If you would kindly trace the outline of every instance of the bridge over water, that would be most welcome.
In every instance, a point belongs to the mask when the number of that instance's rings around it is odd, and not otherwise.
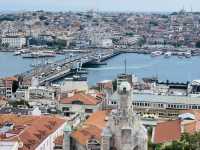
[[[15,76],[21,76],[23,77],[23,81],[32,81],[30,80],[34,77],[37,77],[40,85],[45,85],[46,83],[50,83],[54,81],[58,80],[66,76],[75,73],[72,70],[79,68],[80,68],[83,66],[91,65],[92,64],[96,64],[96,65],[100,64],[104,61],[115,56],[120,54],[121,53],[120,51],[108,50],[103,50],[105,51],[96,52],[96,51],[85,54],[86,53],[80,53],[77,55],[72,55],[70,54],[68,58],[63,59],[50,64],[48,64],[41,66],[33,68],[33,69],[18,75]]]

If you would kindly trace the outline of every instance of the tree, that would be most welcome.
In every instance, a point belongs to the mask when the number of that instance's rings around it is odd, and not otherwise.
[[[17,90],[19,86],[19,82],[17,81],[13,81],[12,87],[12,91],[14,94]]]
[[[162,150],[199,150],[200,148],[200,132],[194,134],[190,134],[186,133],[182,134],[180,141],[174,141],[169,145],[164,146],[164,148],[159,149]]]
[[[19,105],[23,105],[28,107],[29,109],[30,107],[30,106],[28,102],[23,100],[19,100],[21,101],[10,101],[9,104],[10,105],[13,107],[18,107]]]

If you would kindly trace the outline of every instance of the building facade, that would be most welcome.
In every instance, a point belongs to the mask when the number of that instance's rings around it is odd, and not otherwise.
[[[26,38],[25,37],[13,36],[5,36],[7,37],[3,37],[2,40],[2,44],[8,44],[8,47],[15,48],[21,48],[26,45]]]

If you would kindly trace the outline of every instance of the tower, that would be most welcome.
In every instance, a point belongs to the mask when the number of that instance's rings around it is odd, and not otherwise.
[[[125,81],[123,82],[122,82],[118,88],[118,93],[120,97],[119,108],[121,119],[125,120],[124,119],[127,121],[128,117],[129,107],[131,106],[130,102],[131,92],[131,87],[129,83]]]
[[[72,130],[70,125],[66,125],[64,128],[64,132],[63,145],[63,150],[70,150],[70,138],[71,132]]]
[[[102,137],[101,140],[101,150],[110,150],[111,144],[111,140],[112,134],[109,128],[107,127],[106,127],[102,130],[101,137]]]
[[[117,150],[136,150],[147,150],[147,134],[146,130],[142,124],[140,122],[139,117],[135,114],[133,109],[132,108],[132,87],[130,83],[126,80],[122,80],[124,81],[121,81],[117,89],[117,94],[119,98],[118,104],[119,104],[117,109],[112,111],[108,123],[109,128],[112,134],[111,143],[111,147],[115,148]]]

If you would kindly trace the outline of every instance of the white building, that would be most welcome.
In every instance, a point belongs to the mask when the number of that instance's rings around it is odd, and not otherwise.
[[[97,99],[97,98],[81,92],[77,93],[76,92],[73,96],[67,97],[62,97],[59,102],[59,107],[60,111],[62,111],[64,115],[69,117],[76,114],[80,114],[84,116],[90,115],[92,113],[99,110],[101,106],[101,100]]]
[[[15,36],[5,36],[7,37],[2,37],[2,44],[8,44],[8,47],[15,48],[22,48],[25,44],[26,46],[26,38],[25,37]]]
[[[75,80],[72,78],[68,78],[67,80],[66,78],[64,84],[61,85],[61,92],[67,92],[76,90],[79,91],[83,91],[88,92],[89,88],[87,82],[88,81],[80,80]]]
[[[110,48],[113,47],[113,43],[111,39],[103,39],[101,45],[102,43],[102,47],[106,48]]]

